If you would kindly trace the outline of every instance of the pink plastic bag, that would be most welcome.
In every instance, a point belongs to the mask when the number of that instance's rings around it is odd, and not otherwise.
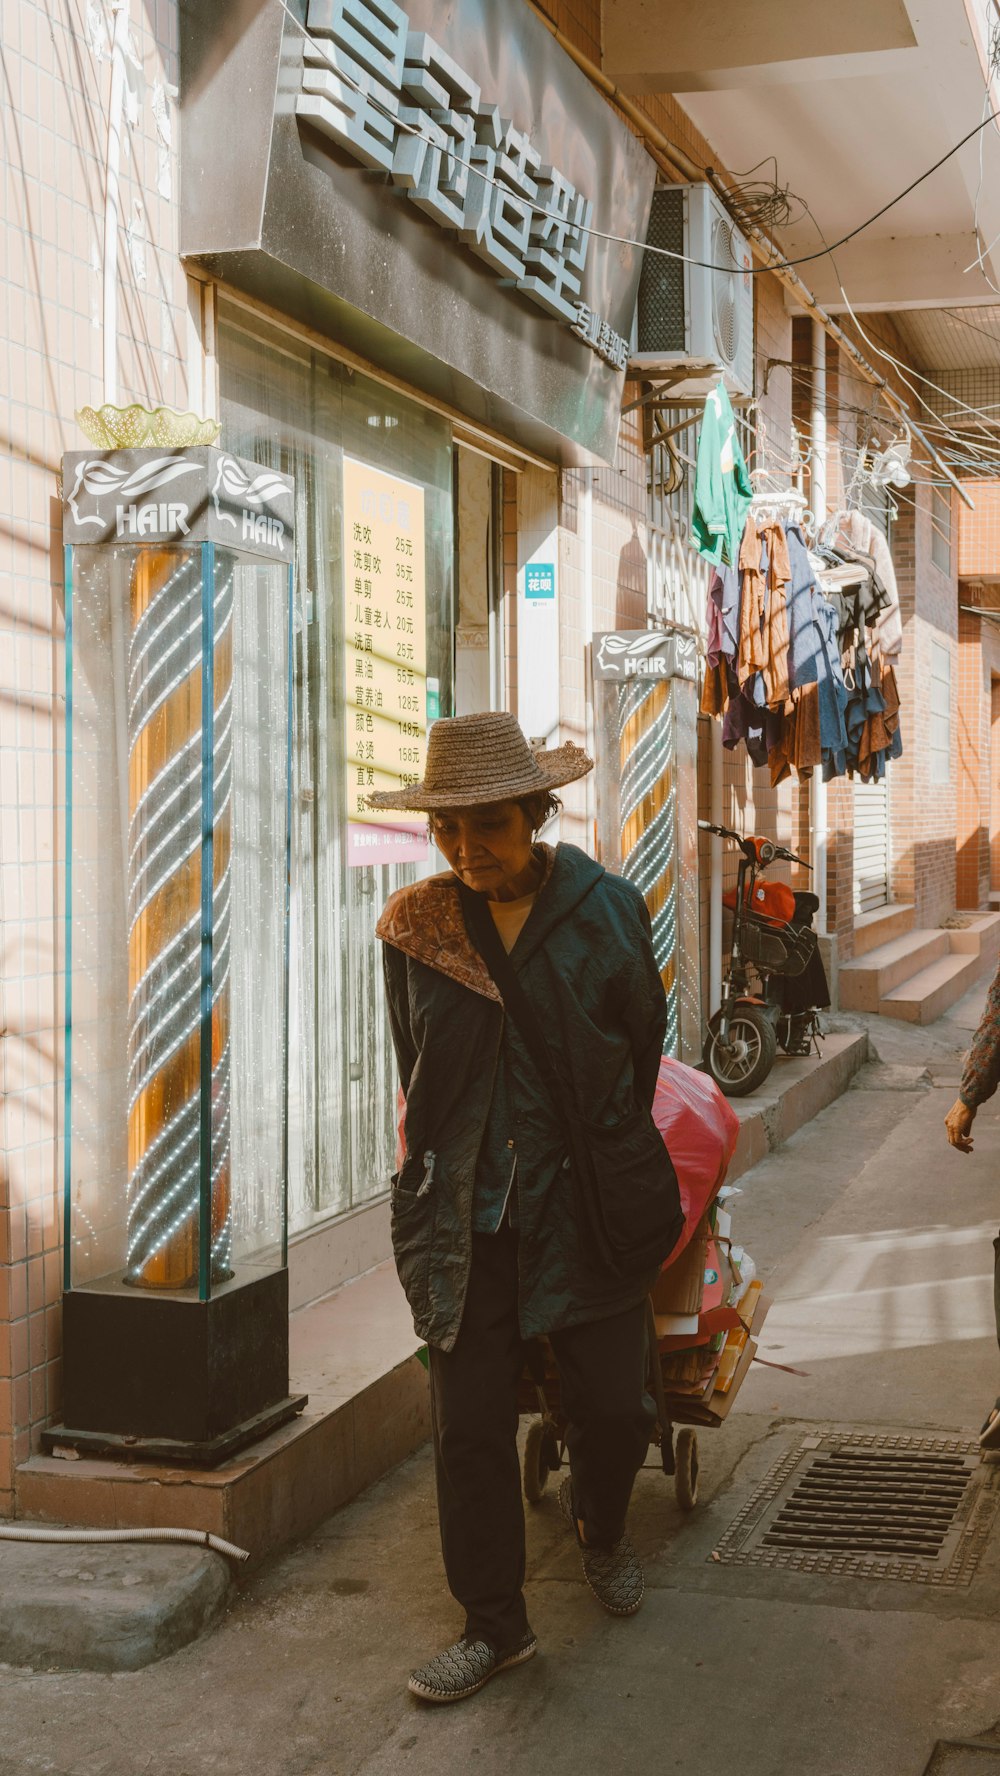
[[[738,1139],[740,1122],[724,1094],[709,1076],[673,1059],[663,1058],[651,1112],[669,1152],[676,1173],[686,1226],[666,1263],[673,1263],[684,1249],[707,1208],[722,1185]]]

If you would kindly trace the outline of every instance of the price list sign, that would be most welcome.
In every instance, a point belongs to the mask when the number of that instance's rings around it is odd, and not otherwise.
[[[425,819],[366,807],[366,798],[375,790],[395,792],[423,776],[427,723],[424,488],[345,456],[343,514],[346,689],[345,697],[348,831],[347,863],[355,866],[423,860],[429,853]]]

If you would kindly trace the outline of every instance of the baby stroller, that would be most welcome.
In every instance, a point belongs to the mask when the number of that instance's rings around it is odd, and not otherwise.
[[[672,1157],[685,1214],[685,1228],[648,1301],[648,1386],[657,1410],[652,1436],[664,1474],[673,1478],[676,1501],[683,1510],[693,1509],[698,1497],[698,1428],[719,1426],[729,1413],[753,1359],[767,1307],[750,1258],[732,1239],[731,1200],[740,1193],[725,1186],[725,1176],[739,1134],[739,1121],[713,1080],[675,1060],[663,1059],[652,1113]],[[532,1415],[525,1442],[522,1469],[524,1496],[534,1505],[542,1498],[550,1474],[563,1466],[567,1424],[561,1409],[558,1372],[547,1339],[533,1341],[520,1387],[519,1411]]]

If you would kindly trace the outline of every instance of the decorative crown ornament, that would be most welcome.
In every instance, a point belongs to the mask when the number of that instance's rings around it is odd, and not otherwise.
[[[149,408],[137,403],[122,407],[106,403],[96,409],[87,405],[76,412],[77,421],[89,441],[100,449],[110,450],[149,447],[174,449],[213,444],[221,431],[221,421],[201,418],[192,412],[181,412],[165,406]]]

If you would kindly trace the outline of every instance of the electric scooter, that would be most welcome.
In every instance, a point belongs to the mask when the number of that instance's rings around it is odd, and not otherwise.
[[[723,904],[732,911],[732,930],[719,1010],[711,1017],[703,1051],[704,1067],[728,1097],[746,1096],[759,1088],[771,1071],[779,1045],[789,1055],[819,1054],[821,1030],[817,1013],[831,1003],[827,981],[812,921],[820,902],[812,892],[795,892],[786,883],[760,880],[769,865],[780,860],[811,868],[804,860],[769,839],[743,835],[701,820],[698,827],[738,845],[741,854],[736,888],[723,896]]]

